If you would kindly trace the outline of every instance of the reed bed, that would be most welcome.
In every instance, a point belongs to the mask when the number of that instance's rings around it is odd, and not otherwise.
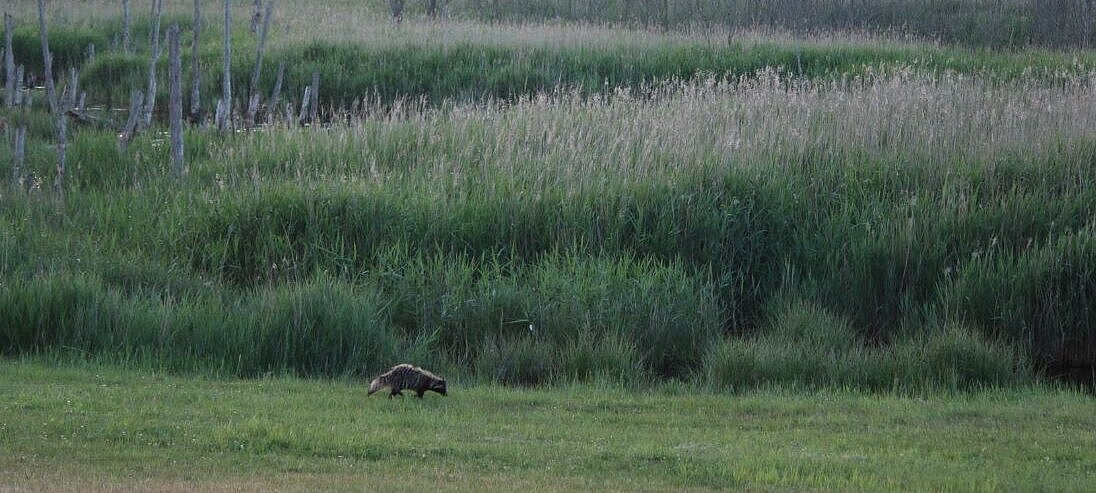
[[[1096,256],[1091,181],[1096,173],[1096,86],[1093,74],[1071,71],[1013,80],[895,68],[838,78],[807,79],[773,69],[750,76],[680,80],[591,94],[563,89],[508,100],[432,105],[420,100],[363,100],[332,114],[328,125],[304,128],[280,124],[226,136],[193,129],[186,135],[191,172],[182,182],[170,177],[165,143],[156,132],[140,137],[121,155],[108,132],[80,128],[67,149],[72,177],[63,203],[35,184],[48,183],[53,158],[48,126],[31,113],[7,116],[29,125],[30,193],[6,190],[0,198],[6,228],[0,231],[1,350],[6,354],[59,353],[242,375],[284,370],[307,375],[360,374],[409,357],[476,378],[514,384],[605,378],[639,382],[695,377],[721,389],[741,389],[773,382],[810,387],[957,388],[1015,384],[1062,367],[1083,367],[1096,353],[1092,318]]]

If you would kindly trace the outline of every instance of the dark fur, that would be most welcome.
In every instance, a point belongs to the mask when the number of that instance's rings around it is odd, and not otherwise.
[[[401,364],[393,367],[387,372],[374,379],[370,384],[368,396],[385,387],[390,387],[389,399],[397,395],[403,396],[402,390],[413,390],[420,399],[426,391],[434,391],[444,396],[447,392],[446,381],[421,368],[406,364]]]

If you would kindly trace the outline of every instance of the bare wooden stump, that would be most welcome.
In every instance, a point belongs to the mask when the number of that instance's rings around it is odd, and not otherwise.
[[[260,94],[254,93],[249,96],[246,119],[244,125],[249,128],[254,126],[256,122],[256,116],[257,116],[260,104]]]
[[[52,71],[52,57],[49,49],[45,7],[45,0],[38,0],[39,28],[44,64],[44,74],[47,97],[51,111],[56,113],[58,101],[56,99],[55,89]]]
[[[126,152],[131,141],[136,136],[138,120],[139,120],[144,96],[140,90],[135,90],[131,97],[131,103],[129,109],[129,116],[127,121],[119,138],[119,148],[122,153]]]
[[[18,126],[15,132],[13,163],[13,171],[12,180],[15,187],[22,189],[24,185],[23,167],[25,159],[25,146],[26,126]]]
[[[312,76],[310,109],[310,114],[309,119],[310,123],[314,125],[318,123],[319,105],[319,90],[320,76],[318,71],[314,71]]]
[[[5,68],[5,102],[8,107],[15,106],[15,82],[16,74],[12,44],[12,40],[14,25],[12,16],[4,13],[5,41],[4,64]]]
[[[389,0],[389,3],[392,16],[394,22],[398,24],[402,22],[403,16],[404,4],[404,0]]]
[[[284,76],[284,63],[280,63],[270,101],[268,105],[268,120],[273,121],[280,102]]]
[[[22,106],[24,103],[24,99],[23,95],[24,91],[25,69],[23,64],[19,64],[16,70],[14,100],[14,106]]]
[[[306,86],[304,89],[304,93],[301,102],[299,121],[301,125],[305,125],[309,123],[308,119],[310,115],[309,107],[311,100],[311,86]]]
[[[78,90],[79,76],[78,70],[73,67],[70,71],[70,78],[67,96],[71,99],[70,103],[74,101]],[[59,109],[63,112],[66,112],[75,105],[71,103],[68,107],[63,106]]]
[[[181,178],[186,172],[184,159],[182,95],[181,58],[179,34],[180,34],[178,25],[172,25],[167,31],[169,50],[169,119],[171,141],[172,170],[176,178]]]
[[[222,90],[223,92],[221,100],[218,104],[217,115],[217,123],[218,129],[222,131],[226,129],[231,122],[231,103],[232,99],[231,92],[231,0],[224,0],[224,25],[223,48],[223,71]]]
[[[190,106],[190,120],[195,123],[200,122],[202,118],[201,113],[200,93],[201,77],[199,50],[199,39],[202,28],[200,4],[201,6],[201,0],[194,0],[193,31],[193,35],[191,49],[191,83]]]

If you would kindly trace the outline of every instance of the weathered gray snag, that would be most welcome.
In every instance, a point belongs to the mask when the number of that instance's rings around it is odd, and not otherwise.
[[[275,113],[278,109],[278,106],[280,102],[284,76],[284,63],[280,63],[277,74],[274,87],[268,107],[269,120],[273,121]]]
[[[217,113],[217,125],[219,130],[225,130],[230,123],[231,117],[231,103],[232,99],[231,92],[231,4],[230,0],[224,0],[224,13],[223,60],[222,98],[218,104]]]
[[[150,37],[149,42],[152,52],[157,52],[160,48],[160,27],[162,12],[162,0],[152,0],[151,7],[151,17],[153,24],[149,35]]]
[[[156,70],[158,62],[163,50],[159,43],[156,43],[150,56],[150,60],[148,68],[148,86],[146,94],[144,111],[140,122],[143,128],[148,128],[151,124],[154,111],[157,87],[157,75]]]
[[[131,98],[131,103],[129,109],[129,116],[127,121],[119,138],[119,148],[123,153],[128,150],[128,146],[136,134],[138,121],[140,116],[144,94],[139,90],[135,90]]]
[[[20,126],[16,128],[14,145],[13,166],[13,173],[12,180],[14,186],[21,189],[24,185],[23,168],[25,157],[25,144],[26,126]]]
[[[250,83],[250,90],[247,120],[248,125],[253,125],[258,111],[259,102],[260,96],[258,86],[262,65],[267,35],[274,5],[274,0],[270,0],[267,4],[263,19],[259,42],[257,48],[257,57]]]
[[[24,65],[20,64],[16,70],[14,101],[14,106],[22,106],[24,103],[24,90],[25,70]]]
[[[308,118],[310,114],[309,107],[311,100],[311,86],[306,86],[304,89],[304,94],[302,99],[301,104],[299,119],[300,124],[304,125],[308,123]]]
[[[190,115],[191,121],[196,123],[201,121],[200,87],[201,83],[201,73],[199,59],[199,38],[202,28],[200,4],[202,0],[194,0],[193,36],[191,48],[192,52],[191,76]]]
[[[320,76],[318,71],[314,71],[312,75],[310,111],[309,122],[314,125],[318,124],[319,104],[319,86]]]
[[[392,15],[394,22],[398,24],[402,22],[403,16],[404,4],[404,0],[389,0],[390,7]]]
[[[39,26],[44,65],[44,75],[47,98],[51,112],[57,112],[57,103],[52,71],[52,56],[49,49],[48,40],[48,34],[46,22],[45,5],[45,0],[38,0]]]
[[[94,61],[96,54],[96,48],[94,43],[89,43],[86,53],[86,63],[90,64]]]
[[[82,110],[85,101],[86,93],[79,91],[79,73],[76,68],[72,68],[70,72],[69,95],[69,106],[60,108],[62,111],[69,112],[73,110]]]
[[[69,85],[67,88],[68,92],[67,96],[71,99],[70,103],[75,100],[75,96],[78,90],[79,74],[77,68],[72,68],[70,71],[70,80]],[[67,111],[73,107],[73,105],[69,105],[68,107],[63,106],[59,109],[62,111]]]
[[[172,25],[167,32],[169,48],[169,118],[171,141],[171,153],[173,174],[177,178],[181,178],[185,173],[184,151],[183,142],[182,102],[181,57],[178,25]]]
[[[131,13],[129,0],[123,0],[123,27],[122,38],[123,52],[126,54],[130,54],[131,50],[130,38],[131,22]]]
[[[252,34],[256,34],[258,32],[258,28],[262,19],[262,0],[253,0],[253,10],[251,18],[250,25],[249,29]]]
[[[14,106],[16,97],[15,92],[15,82],[16,74],[12,44],[13,28],[13,18],[5,12],[4,16],[5,32],[5,50],[4,54],[5,74],[5,92],[6,96],[5,100],[8,107]]]
[[[67,162],[67,107],[69,104],[70,94],[70,88],[66,86],[63,92],[61,99],[58,103],[59,106],[57,114],[58,122],[58,159],[54,183],[54,191],[62,200],[64,196],[64,185]]]
[[[260,95],[257,93],[252,93],[248,100],[247,116],[246,117],[245,125],[249,128],[254,126],[256,122],[256,118],[260,104]]]

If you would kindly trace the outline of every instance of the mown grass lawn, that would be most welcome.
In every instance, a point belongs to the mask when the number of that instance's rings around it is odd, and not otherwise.
[[[753,393],[742,395],[706,395],[668,386],[650,391],[575,386],[538,390],[453,385],[449,398],[430,394],[425,400],[366,398],[363,384],[349,381],[310,381],[286,378],[231,380],[169,376],[97,366],[55,368],[39,363],[7,362],[0,364],[0,490],[305,490],[328,489],[531,491],[640,491],[741,489],[771,491],[1091,491],[1096,488],[1096,400],[1086,395],[1038,389],[917,397],[839,393]]]

